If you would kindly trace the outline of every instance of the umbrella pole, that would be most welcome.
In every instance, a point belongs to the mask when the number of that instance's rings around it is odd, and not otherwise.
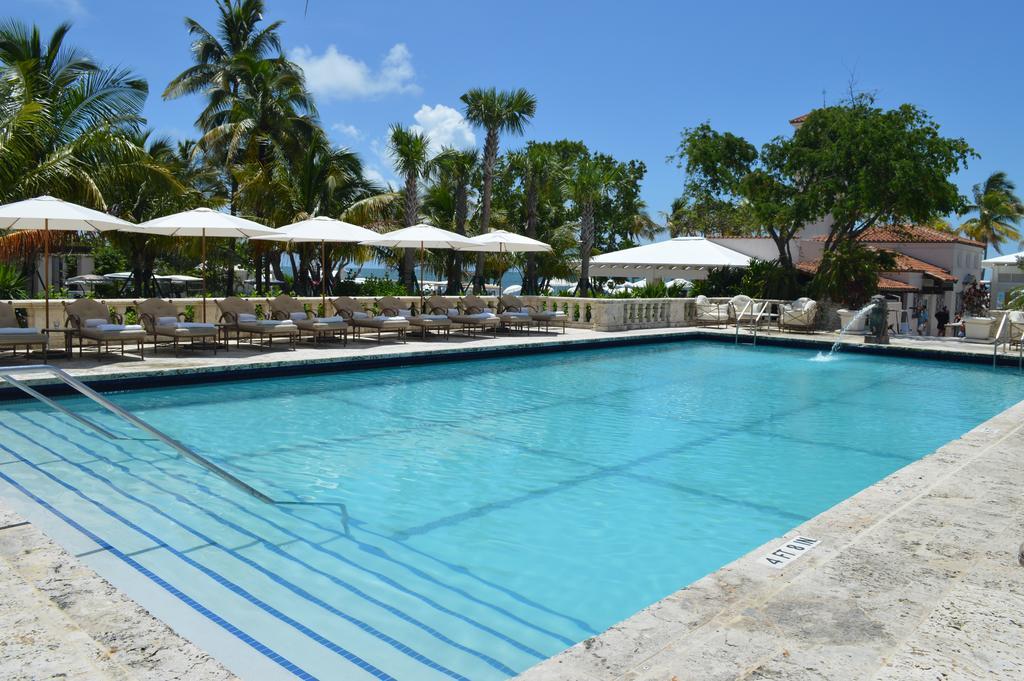
[[[326,278],[327,272],[325,254],[325,243],[322,239],[321,244],[321,279],[322,299],[321,306],[324,311],[322,315],[326,316]]]
[[[203,273],[203,288],[202,292],[203,302],[202,306],[203,310],[203,322],[207,322],[207,284],[206,279],[207,273],[206,250],[206,241],[205,228],[202,231],[202,251]]]
[[[420,277],[419,275],[420,285],[421,303],[419,313],[422,314],[425,302],[423,283],[424,271],[424,245],[421,240],[420,247]]]
[[[45,328],[50,328],[50,323],[49,293],[50,283],[50,263],[49,240],[48,218],[44,218],[44,297],[45,301],[44,306]]]

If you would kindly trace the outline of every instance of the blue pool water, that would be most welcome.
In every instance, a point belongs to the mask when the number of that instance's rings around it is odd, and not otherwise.
[[[348,535],[332,507],[265,506],[156,442],[107,441],[35,403],[0,406],[0,492],[22,507],[46,508],[38,517],[65,528],[77,552],[159,615],[166,612],[178,629],[254,678],[502,679],[596,633],[832,506],[1024,398],[1024,379],[1011,370],[845,354],[832,363],[813,362],[809,351],[690,342],[122,393],[113,399],[277,499],[344,502],[350,515]],[[62,401],[127,435],[130,431],[80,398]]]

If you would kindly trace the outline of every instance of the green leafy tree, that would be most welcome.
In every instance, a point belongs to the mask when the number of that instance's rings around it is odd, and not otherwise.
[[[986,248],[990,245],[997,249],[1007,242],[1017,242],[1021,240],[1021,233],[1018,227],[1024,214],[1024,204],[1017,195],[1015,185],[1007,176],[1005,172],[1000,171],[991,174],[984,183],[975,184],[972,190],[973,203],[963,206],[961,215],[975,214],[959,227],[962,234],[985,244]]]
[[[483,234],[489,231],[492,211],[492,191],[494,171],[498,156],[501,133],[520,135],[536,112],[536,98],[524,89],[499,91],[494,88],[473,88],[461,96],[466,119],[472,124],[486,131],[482,162],[483,172],[483,185],[481,195],[480,230]],[[474,292],[481,293],[484,287],[484,256],[481,252],[478,257],[474,281]]]
[[[895,258],[891,252],[871,249],[856,241],[843,240],[824,253],[818,272],[811,283],[811,290],[817,296],[836,301],[840,301],[854,309],[864,306],[878,290],[878,276],[880,272],[891,271],[895,266]]]

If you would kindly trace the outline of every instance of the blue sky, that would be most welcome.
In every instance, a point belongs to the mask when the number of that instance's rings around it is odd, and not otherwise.
[[[852,77],[860,89],[876,91],[883,106],[912,102],[932,113],[947,135],[964,136],[981,155],[957,180],[965,191],[993,170],[1005,170],[1024,187],[1019,41],[1024,5],[990,1],[982,12],[955,2],[880,2],[834,3],[791,1],[785,3],[553,2],[482,3],[457,0],[441,2],[310,0],[307,15],[304,0],[267,0],[267,18],[286,20],[282,33],[286,51],[306,67],[323,122],[337,142],[358,149],[371,171],[388,180],[394,176],[382,147],[389,123],[417,124],[444,142],[466,145],[483,140],[460,120],[458,96],[472,86],[525,87],[538,96],[538,113],[525,138],[505,140],[506,146],[518,146],[526,139],[580,138],[595,150],[644,161],[648,166],[643,195],[656,218],[679,192],[683,173],[664,160],[676,147],[680,130],[706,120],[758,143],[789,130],[787,119],[843,96]],[[190,99],[165,102],[159,97],[167,81],[189,64],[188,39],[181,19],[187,15],[212,28],[215,23],[213,0],[5,0],[3,14],[38,23],[48,32],[61,19],[75,24],[70,39],[103,62],[129,66],[148,79],[152,91],[145,113],[155,130],[177,137],[190,136],[200,102]]]

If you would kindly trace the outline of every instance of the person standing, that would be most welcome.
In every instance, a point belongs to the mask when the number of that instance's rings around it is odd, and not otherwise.
[[[929,315],[926,307],[923,302],[918,309],[917,324],[917,331],[918,335],[925,335],[927,331]]]
[[[938,330],[938,334],[941,338],[946,336],[946,327],[949,322],[949,312],[947,307],[944,304],[936,314],[936,319]]]

